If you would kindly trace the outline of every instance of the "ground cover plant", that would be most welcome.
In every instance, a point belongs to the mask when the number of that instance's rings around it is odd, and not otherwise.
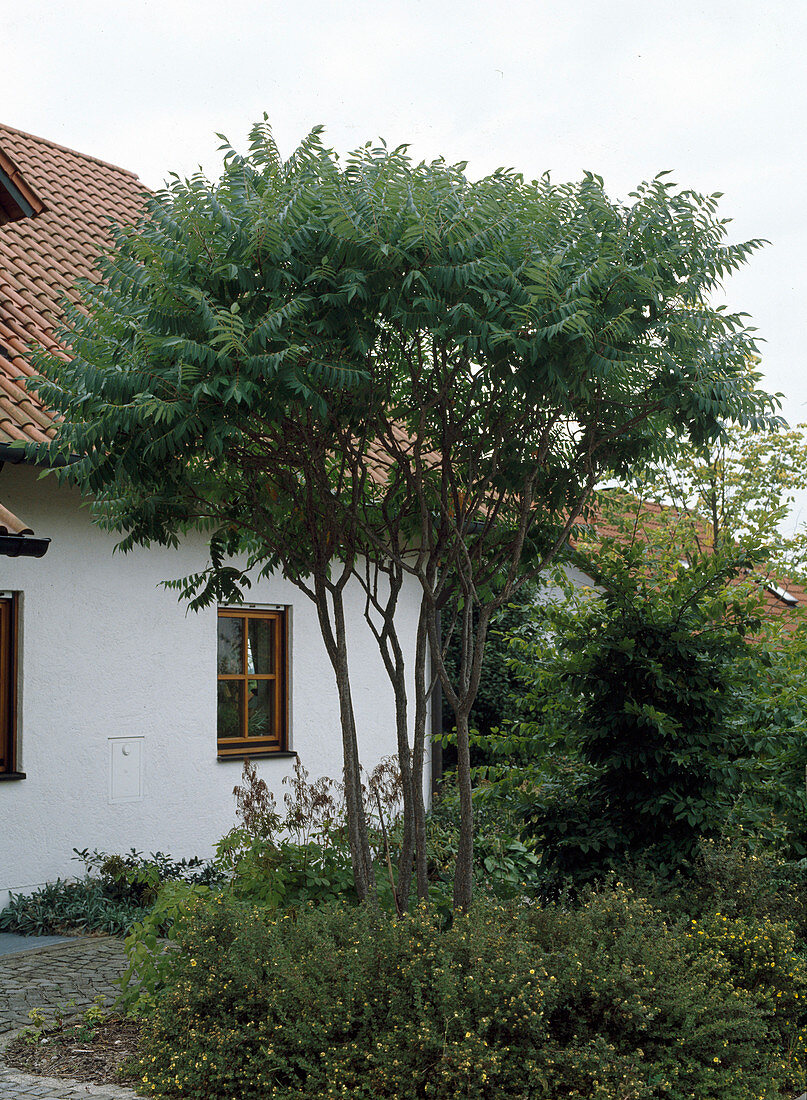
[[[84,865],[86,873],[80,878],[49,883],[27,895],[12,893],[8,904],[0,913],[0,931],[29,935],[93,932],[124,935],[151,910],[162,884],[168,882],[211,883],[221,876],[211,864],[195,857],[176,861],[160,852],[145,856],[133,849],[123,855],[74,849],[76,860]]]

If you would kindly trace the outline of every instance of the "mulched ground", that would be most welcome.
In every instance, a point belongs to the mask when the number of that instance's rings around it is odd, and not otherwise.
[[[128,1060],[133,1060],[139,1049],[140,1022],[111,1015],[93,1026],[91,1035],[85,1025],[65,1024],[62,1028],[50,1030],[33,1043],[18,1037],[6,1048],[3,1057],[6,1064],[26,1073],[56,1077],[66,1077],[97,1084],[131,1084],[136,1078],[130,1069],[120,1068]]]

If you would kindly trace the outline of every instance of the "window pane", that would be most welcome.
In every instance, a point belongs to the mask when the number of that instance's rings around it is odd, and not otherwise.
[[[263,680],[248,680],[248,736],[253,737],[271,738],[278,736],[275,727],[275,682]]]
[[[270,674],[275,672],[275,655],[274,648],[275,620],[271,618],[256,618],[248,619],[248,665],[247,672],[251,674]]]
[[[218,620],[218,675],[234,675],[243,673],[244,669],[243,652],[243,619],[231,616],[220,616]]]
[[[218,739],[229,738],[243,738],[243,701],[245,681],[241,680],[234,681],[218,681]]]

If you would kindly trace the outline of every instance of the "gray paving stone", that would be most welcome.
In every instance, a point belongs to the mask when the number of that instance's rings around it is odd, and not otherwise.
[[[118,995],[117,981],[126,962],[121,941],[108,937],[83,937],[53,946],[4,956],[0,969],[0,1034],[18,1030],[28,1024],[28,1013],[33,1009],[40,1009],[51,1019],[58,1008],[72,1014],[98,997],[109,1003]]]
[[[0,955],[11,954],[51,945],[57,943],[68,942],[72,937],[56,936],[26,936],[10,933],[0,933]]]
[[[5,1100],[74,1100],[74,1098],[93,1098],[93,1100],[137,1100],[137,1094],[132,1090],[122,1086],[108,1085],[98,1086],[72,1080],[40,1077],[20,1073],[8,1067],[0,1065],[0,1099]]]
[[[33,1009],[41,1010],[46,1018],[53,1018],[58,1010],[70,1016],[77,1013],[101,996],[108,1005],[119,993],[117,982],[126,963],[122,942],[110,937],[83,937],[3,956],[0,966],[0,1040],[5,1040],[30,1023],[28,1014]],[[80,1097],[98,1100],[125,1100],[138,1096],[132,1089],[115,1085],[96,1086],[81,1082],[23,1074],[4,1064],[0,1052],[0,1100],[75,1100]]]

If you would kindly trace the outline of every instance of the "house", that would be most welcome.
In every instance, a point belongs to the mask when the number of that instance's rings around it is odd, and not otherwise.
[[[684,554],[689,551],[711,553],[711,528],[694,514],[681,510],[675,506],[642,499],[623,489],[613,487],[599,491],[595,506],[573,543],[573,549],[584,551],[595,549],[606,539],[625,545],[636,543],[648,547],[648,554],[679,556],[680,564],[686,565]],[[787,631],[795,630],[802,621],[807,604],[807,590],[795,580],[766,571],[764,565],[751,572],[742,569],[732,581],[735,585],[750,579],[761,597],[760,612],[763,617]],[[580,570],[572,567],[567,570],[572,586],[580,591],[596,589],[595,581]]]
[[[332,671],[323,646],[313,605],[282,577],[253,584],[248,605],[190,612],[160,583],[204,568],[208,551],[203,537],[188,537],[178,550],[155,548],[114,555],[115,538],[94,526],[77,493],[20,460],[15,441],[43,441],[54,435],[53,417],[24,383],[33,371],[26,357],[33,346],[54,347],[60,302],[81,275],[89,278],[111,222],[132,223],[141,211],[145,190],[132,173],[11,128],[0,125],[0,502],[0,520],[9,538],[50,540],[46,556],[0,556],[0,908],[9,894],[76,872],[72,849],[165,851],[176,857],[206,854],[234,821],[233,791],[246,755],[255,759],[259,774],[278,795],[298,756],[311,774],[341,778],[342,761],[338,703]],[[363,601],[357,588],[348,598],[352,684],[362,759],[368,769],[396,750],[393,696],[372,635],[363,620]],[[400,600],[402,634],[412,659],[420,597],[411,581]]]

